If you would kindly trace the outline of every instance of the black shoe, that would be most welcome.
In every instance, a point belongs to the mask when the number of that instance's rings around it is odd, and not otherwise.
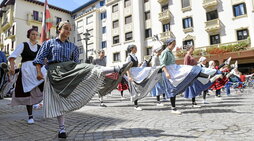
[[[58,138],[67,138],[67,136],[65,132],[60,133],[59,131],[58,136]]]

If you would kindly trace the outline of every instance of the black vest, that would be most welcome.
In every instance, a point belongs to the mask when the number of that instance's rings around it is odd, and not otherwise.
[[[133,63],[132,67],[138,67],[138,59],[137,61],[130,55],[129,55],[131,58],[131,60]]]
[[[28,43],[26,42],[22,43],[24,44],[24,48],[22,53],[21,54],[22,60],[21,61],[22,63],[28,61],[33,61],[35,58],[41,46],[39,45],[37,45],[37,51],[35,52],[33,52],[30,48]]]

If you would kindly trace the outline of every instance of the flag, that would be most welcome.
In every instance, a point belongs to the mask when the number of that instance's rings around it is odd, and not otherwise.
[[[44,7],[43,17],[42,24],[42,30],[40,39],[41,43],[49,39],[50,38],[49,33],[50,29],[53,25],[51,21],[51,18],[49,9],[47,0],[45,0]]]

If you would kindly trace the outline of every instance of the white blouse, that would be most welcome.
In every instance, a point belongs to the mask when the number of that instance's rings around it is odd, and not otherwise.
[[[19,57],[22,53],[24,49],[24,43],[20,43],[22,44],[19,44],[12,54],[8,57],[8,59],[11,58],[15,58]],[[33,44],[29,41],[27,42],[29,46],[29,49],[30,47],[31,51],[36,52],[38,48],[37,45],[38,44],[31,45]]]

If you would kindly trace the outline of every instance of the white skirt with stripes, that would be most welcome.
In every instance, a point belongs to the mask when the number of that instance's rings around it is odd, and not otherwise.
[[[88,103],[92,98],[99,90],[103,84],[104,77],[102,76],[103,75],[99,76],[95,73],[93,74],[87,75],[79,84],[69,96],[65,98],[61,96],[55,92],[53,87],[50,83],[48,78],[47,76],[45,81],[44,88],[44,93],[43,97],[44,105],[44,117],[49,118],[56,117],[64,114],[78,109],[82,107]]]

